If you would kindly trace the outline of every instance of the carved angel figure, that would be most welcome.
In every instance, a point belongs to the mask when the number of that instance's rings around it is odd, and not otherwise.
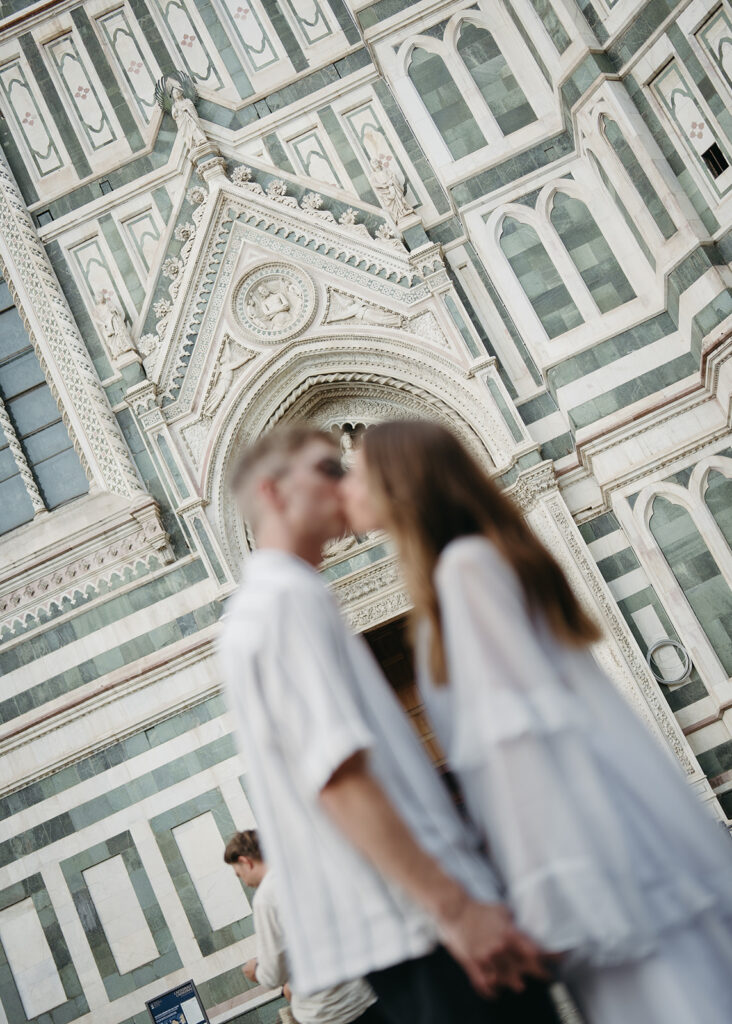
[[[203,407],[203,414],[208,417],[212,417],[225,397],[233,381],[234,372],[255,356],[253,352],[244,350],[234,342],[232,338],[227,338],[224,344],[217,372],[212,390]]]
[[[401,315],[373,306],[354,296],[344,296],[338,292],[332,291],[327,318],[327,323],[334,323],[352,320],[357,320],[364,323],[392,327],[398,327],[401,323]]]
[[[117,359],[125,353],[137,350],[126,322],[125,315],[116,297],[105,291],[98,297],[96,309],[97,318],[112,358]]]
[[[194,104],[197,95],[194,82],[186,73],[178,72],[176,77],[168,76],[160,79],[156,85],[155,94],[158,103],[162,109],[170,113],[176,123],[177,128],[189,152],[193,149],[209,143]]]
[[[396,222],[410,215],[414,212],[412,207],[408,204],[405,198],[405,183],[398,175],[389,158],[378,156],[371,159],[370,164],[372,171],[370,175],[371,184],[381,204]]]

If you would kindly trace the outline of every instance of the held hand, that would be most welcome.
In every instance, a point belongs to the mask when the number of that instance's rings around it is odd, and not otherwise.
[[[478,903],[466,897],[448,918],[440,921],[441,938],[446,947],[464,968],[476,990],[488,998],[495,996],[500,988],[506,987],[518,992],[524,989],[524,976],[528,975],[542,979],[548,978],[539,947],[515,927],[509,912],[503,905]]]
[[[256,972],[257,964],[257,959],[253,958],[246,962],[242,968],[243,973],[247,979],[254,983],[257,982]]]

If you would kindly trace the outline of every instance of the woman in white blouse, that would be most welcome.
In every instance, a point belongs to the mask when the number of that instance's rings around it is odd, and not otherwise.
[[[436,424],[412,420],[369,427],[342,492],[351,527],[358,534],[383,527],[395,538],[411,599],[419,683],[428,712],[461,789],[469,815],[483,836],[519,926],[559,961],[561,973],[589,1024],[728,1024],[732,1019],[732,843],[697,801],[671,759],[647,733],[595,663],[589,647],[601,635],[571,591],[558,564],[528,528],[519,512],[454,436]]]

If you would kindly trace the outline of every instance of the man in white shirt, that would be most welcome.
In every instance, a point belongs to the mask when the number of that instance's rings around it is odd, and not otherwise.
[[[271,988],[284,986],[289,980],[289,971],[284,934],[279,909],[274,872],[270,870],[262,855],[256,830],[245,830],[234,835],[226,846],[224,859],[244,883],[256,890],[253,901],[254,924],[257,941],[257,957],[243,966],[244,973],[250,979]],[[291,1006],[297,1024],[387,1024],[378,1009],[377,998],[373,990],[364,979],[355,979],[307,996],[292,991]]]
[[[266,859],[276,872],[293,988],[305,995],[357,977],[368,977],[391,1024],[508,1024],[543,1024],[557,1020],[545,986],[531,979],[545,976],[539,949],[513,925],[492,872],[429,761],[391,689],[363,641],[349,633],[316,569],[324,543],[345,531],[338,482],[343,472],[334,439],[304,426],[272,430],[242,455],[233,480],[233,491],[255,537],[258,550],[245,561],[242,584],[229,603],[221,649],[228,690]]]

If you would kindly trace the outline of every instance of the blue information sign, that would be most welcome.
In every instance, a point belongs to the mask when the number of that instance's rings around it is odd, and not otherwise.
[[[210,1024],[209,1019],[201,1003],[195,984],[191,981],[187,981],[173,989],[147,1002],[146,1005],[154,1024]]]

